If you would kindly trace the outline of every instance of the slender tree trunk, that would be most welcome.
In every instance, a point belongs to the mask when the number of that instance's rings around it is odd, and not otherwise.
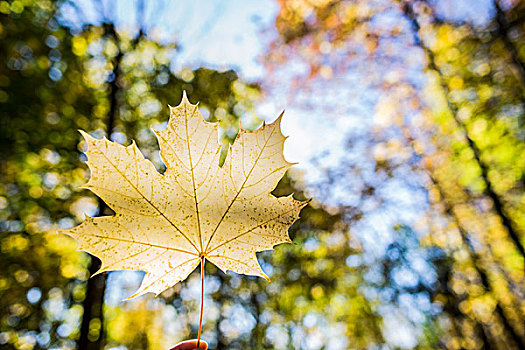
[[[105,28],[105,32],[112,38],[118,48],[118,52],[114,60],[113,69],[112,71],[113,79],[110,83],[110,94],[109,98],[110,102],[110,109],[108,114],[107,131],[107,137],[110,138],[112,132],[114,127],[115,121],[117,115],[118,103],[117,97],[119,89],[120,69],[121,62],[124,54],[118,45],[119,41],[113,24],[104,24]]]
[[[469,147],[472,151],[475,159],[481,171],[481,176],[485,186],[484,194],[492,200],[495,211],[501,220],[502,225],[506,230],[511,241],[512,241],[522,257],[525,257],[525,249],[520,239],[518,232],[510,218],[505,211],[503,202],[499,195],[494,190],[493,185],[488,175],[489,169],[487,165],[481,158],[481,151],[477,145],[470,136],[466,127],[458,117],[457,112],[457,108],[452,102],[449,97],[449,89],[444,80],[442,72],[437,66],[435,62],[435,58],[433,53],[423,42],[420,37],[420,24],[410,1],[403,0],[399,3],[405,16],[409,21],[412,27],[414,40],[415,44],[424,51],[428,58],[428,67],[438,73],[440,84],[443,90],[448,107],[456,124],[463,134],[466,141]]]
[[[513,72],[518,76],[517,78],[521,83],[523,88],[525,88],[525,64],[521,58],[520,58],[518,49],[515,44],[510,38],[509,31],[513,26],[521,25],[517,24],[509,23],[505,13],[501,7],[498,0],[493,0],[493,4],[496,12],[495,18],[498,26],[496,33],[503,42],[509,53],[514,64]],[[523,141],[524,138],[523,127],[525,123],[525,96],[521,93],[521,106],[523,110],[518,120],[519,126],[522,131],[519,135]]]
[[[470,239],[470,236],[461,223],[455,212],[452,204],[448,199],[439,182],[434,176],[432,168],[427,168],[426,171],[433,185],[437,190],[444,206],[445,214],[453,220],[459,232],[463,244],[463,248],[466,250],[474,268],[480,279],[481,284],[486,292],[492,294],[496,302],[495,314],[501,321],[505,330],[516,346],[525,349],[525,342],[522,335],[515,328],[505,314],[500,302],[490,283],[489,277],[486,271],[482,266],[482,259],[475,249]],[[484,326],[476,320],[471,318],[467,315],[464,315],[475,323],[477,330],[484,343],[484,349],[491,349],[491,343]],[[414,141],[406,126],[403,133],[414,150]],[[450,280],[446,280],[448,296],[454,298],[455,294],[450,288],[449,284]],[[457,305],[453,309],[454,314],[461,313]],[[518,305],[517,309],[521,317],[521,312]]]
[[[81,329],[79,343],[79,350],[97,350],[102,349],[104,332],[104,322],[103,307],[107,276],[106,272],[90,278],[88,281],[86,296],[83,304],[84,308],[84,312],[81,325]],[[118,109],[118,102],[117,98],[119,88],[118,84],[119,78],[121,61],[123,57],[123,52],[119,49],[118,53],[114,60],[113,69],[113,79],[110,83],[110,93],[109,98],[110,106],[107,123],[107,137],[110,138],[114,128]],[[113,24],[109,23],[104,23],[105,34],[112,37],[118,49],[118,38]],[[91,255],[90,276],[100,268],[102,262],[97,258]],[[99,211],[100,215],[105,215],[109,214],[109,209],[105,203],[99,197]]]
[[[253,291],[251,294],[251,303],[253,311],[252,315],[253,315],[256,322],[255,327],[253,328],[250,340],[250,345],[252,349],[258,349],[263,348],[264,338],[264,327],[260,321],[260,317],[262,310],[261,306],[257,298],[257,292]]]
[[[86,293],[86,297],[83,303],[84,312],[83,314],[80,332],[80,336],[78,350],[97,350],[102,348],[103,320],[103,300],[106,283],[106,274],[100,274],[89,279]],[[91,255],[91,264],[89,269],[89,273],[92,274],[100,268],[101,263],[99,259]]]
[[[462,226],[449,201],[448,201],[444,192],[429,170],[429,175],[432,182],[438,191],[444,205],[446,214],[451,217],[459,231],[464,247],[468,253],[474,268],[480,279],[482,285],[486,292],[493,294],[496,304],[495,313],[503,324],[505,330],[516,345],[525,350],[525,342],[518,332],[511,323],[505,314],[502,306],[493,290],[486,272],[481,266],[481,258],[474,248],[467,232]],[[482,324],[479,329],[483,331],[483,338],[486,338],[485,330]]]
[[[224,335],[220,327],[223,320],[224,320],[223,311],[223,299],[226,294],[219,288],[219,297],[216,301],[219,305],[219,317],[215,325],[215,331],[217,343],[217,349],[227,349],[229,344],[226,344]],[[216,276],[218,277],[221,288],[223,287],[226,282],[221,272],[217,270]]]
[[[492,347],[489,337],[486,332],[484,325],[480,323],[476,323],[476,330],[480,337],[484,345],[483,345],[482,349],[490,350]]]
[[[452,278],[452,266],[447,266],[447,270],[444,278],[440,281],[443,288],[444,295],[446,296],[446,301],[444,307],[444,311],[451,316],[452,329],[451,330],[453,337],[462,338],[468,337],[463,332],[461,325],[463,320],[468,319],[474,323],[474,327],[479,335],[482,345],[480,349],[492,349],[492,346],[482,324],[470,318],[461,312],[459,306],[464,299],[456,295],[451,286],[450,281]]]
[[[501,7],[498,0],[493,0],[493,4],[496,11],[496,15],[495,18],[498,24],[498,31],[502,40],[510,54],[513,62],[515,66],[522,84],[525,86],[525,64],[519,56],[518,51],[514,43],[510,40],[509,35],[509,30],[511,27],[506,17],[505,13]]]

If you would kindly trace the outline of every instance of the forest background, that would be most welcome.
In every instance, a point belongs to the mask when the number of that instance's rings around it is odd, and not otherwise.
[[[141,273],[113,272],[89,278],[101,262],[77,250],[71,238],[55,234],[55,229],[73,227],[87,215],[111,215],[111,210],[87,190],[78,189],[89,177],[78,128],[126,145],[133,139],[160,171],[164,170],[152,129],[161,129],[168,119],[168,104],[178,105],[184,89],[209,121],[223,121],[222,143],[232,142],[240,125],[253,130],[286,109],[283,125],[286,159],[298,163],[279,184],[273,194],[313,199],[289,232],[296,245],[281,245],[257,257],[273,282],[219,271],[208,263],[203,338],[217,349],[512,349],[525,348],[525,283],[524,279],[525,207],[525,3],[518,0],[334,0],[198,1],[17,0],[0,2],[0,347],[19,349],[167,349],[178,341],[196,337],[200,294],[199,271],[157,298],[150,294],[130,301],[121,301],[139,287]]]

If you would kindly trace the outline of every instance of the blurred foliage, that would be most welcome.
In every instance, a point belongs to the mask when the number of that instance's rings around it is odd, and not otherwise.
[[[524,187],[525,152],[523,128],[525,92],[525,8],[522,2],[494,2],[490,19],[485,22],[452,19],[442,11],[441,1],[387,1],[281,0],[275,24],[277,35],[264,60],[269,72],[260,85],[243,83],[234,71],[217,71],[205,68],[174,70],[172,64],[178,53],[177,43],[160,43],[151,38],[152,28],[141,23],[133,30],[117,27],[107,15],[113,8],[106,2],[92,2],[99,22],[74,26],[61,14],[64,5],[83,19],[82,7],[71,1],[20,0],[0,2],[0,212],[0,347],[21,349],[46,348],[165,349],[180,340],[196,336],[200,288],[198,271],[157,298],[149,296],[121,303],[138,286],[137,273],[110,273],[105,300],[93,300],[88,291],[90,257],[75,250],[73,240],[53,234],[53,228],[74,226],[86,215],[111,214],[92,194],[79,188],[89,176],[78,128],[126,145],[133,139],[160,171],[164,170],[151,129],[162,128],[168,117],[168,104],[177,104],[184,89],[209,121],[221,121],[224,152],[240,127],[255,129],[262,123],[253,113],[262,89],[272,85],[289,85],[290,104],[304,104],[307,111],[326,91],[344,101],[358,98],[374,115],[360,113],[359,125],[347,132],[344,154],[336,166],[328,166],[323,156],[316,161],[322,175],[312,185],[297,171],[282,179],[274,193],[279,196],[294,193],[298,198],[315,197],[290,231],[295,244],[279,246],[274,253],[258,256],[271,281],[223,273],[207,264],[205,325],[203,336],[214,349],[285,349],[444,348],[448,349],[519,348],[525,341],[523,318],[525,311],[523,246],[525,226]],[[83,320],[84,310],[98,303],[104,304],[103,313]],[[128,10],[140,18],[146,3],[137,0]],[[331,88],[342,90],[342,84],[355,89],[341,99]],[[327,105],[327,115],[337,114],[333,105]]]
[[[444,311],[432,318],[429,329],[440,329],[441,336],[433,335],[433,341],[420,339],[419,346],[429,345],[455,349],[474,348],[519,348],[525,345],[524,309],[524,174],[525,147],[523,132],[525,77],[523,47],[525,31],[523,2],[493,2],[490,7],[491,18],[484,23],[476,18],[476,9],[466,6],[470,15],[452,19],[446,14],[461,12],[440,1],[328,1],[280,1],[281,9],[275,23],[281,37],[272,44],[272,55],[266,63],[278,75],[290,64],[306,67],[289,77],[294,80],[290,94],[296,95],[322,87],[334,86],[348,73],[359,76],[360,90],[373,91],[370,104],[376,113],[364,132],[348,135],[348,152],[354,153],[365,148],[372,151],[358,161],[349,157],[333,169],[327,169],[327,178],[316,185],[322,188],[335,183],[337,178],[354,175],[360,178],[349,183],[348,191],[356,192],[356,183],[361,185],[363,197],[367,198],[366,183],[377,183],[382,174],[389,176],[375,186],[375,201],[389,182],[419,186],[427,193],[429,206],[419,214],[417,232],[429,253],[438,249],[440,257],[436,262],[437,281],[426,290],[434,305]],[[394,243],[384,250],[383,267],[393,269],[390,254],[400,255],[398,245],[408,240],[395,230]],[[384,203],[364,215],[364,220],[389,205]],[[391,288],[395,281],[386,279],[381,288]],[[366,171],[368,166],[375,166],[374,174]],[[393,305],[390,297],[385,304]],[[419,68],[425,75],[416,73]]]

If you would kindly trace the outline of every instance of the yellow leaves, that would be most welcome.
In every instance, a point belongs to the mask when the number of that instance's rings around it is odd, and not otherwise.
[[[10,7],[8,2],[6,1],[0,1],[0,13],[7,14],[9,14],[10,10]],[[0,30],[0,35],[3,31],[3,28],[1,32]],[[1,23],[0,25],[1,27]]]
[[[158,294],[188,276],[204,257],[223,271],[230,270],[238,273],[266,277],[256,260],[256,252],[271,249],[277,244],[291,242],[286,229],[297,219],[303,204],[290,196],[277,198],[270,193],[291,164],[284,159],[282,152],[285,139],[280,131],[280,119],[253,132],[240,131],[236,141],[231,147],[223,167],[219,167],[220,145],[218,141],[218,124],[205,122],[196,105],[192,105],[185,96],[179,106],[172,108],[168,128],[156,132],[163,160],[167,168],[164,174],[158,173],[151,162],[145,159],[135,143],[125,147],[105,139],[98,140],[82,132],[88,146],[88,165],[91,171],[91,178],[85,186],[104,200],[116,212],[115,216],[88,218],[80,225],[72,229],[62,231],[77,239],[80,248],[98,256],[103,263],[100,272],[112,270],[142,270],[146,272],[142,285],[134,296],[150,292]]]
[[[458,76],[455,76],[451,78],[449,82],[449,88],[452,90],[459,90],[463,89],[464,83],[463,85],[463,80],[462,78]]]
[[[73,53],[77,56],[83,56],[85,53],[87,49],[88,45],[86,41],[83,37],[77,36],[72,38],[72,49]]]
[[[442,50],[446,50],[448,48],[452,47],[458,43],[461,39],[463,35],[463,30],[454,28],[449,25],[440,25],[437,31],[433,49],[438,51]]]
[[[4,254],[8,251],[25,251],[29,245],[29,242],[27,238],[20,234],[13,234],[3,239],[0,243],[0,249]]]

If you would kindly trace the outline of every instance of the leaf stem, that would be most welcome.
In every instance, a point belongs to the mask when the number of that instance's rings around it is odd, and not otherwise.
[[[204,268],[205,264],[205,258],[203,255],[201,258],[201,297],[200,316],[197,343],[197,349],[199,349],[200,343],[202,324],[203,317],[204,299],[204,278],[205,272]]]

